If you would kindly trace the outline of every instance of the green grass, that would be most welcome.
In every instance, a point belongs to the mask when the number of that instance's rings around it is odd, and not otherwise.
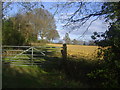
[[[74,81],[71,81],[67,80],[65,74],[61,72],[53,70],[54,71],[46,71],[40,67],[39,66],[35,66],[35,65],[33,66],[14,66],[10,67],[4,66],[3,69],[3,88],[50,88],[57,87],[55,88],[70,87],[79,87],[79,83]]]
[[[48,55],[44,57],[39,58],[41,59],[34,60],[36,61],[40,61],[42,62],[41,65],[25,66],[13,66],[16,65],[22,65],[24,61],[16,61],[17,63],[13,65],[10,64],[6,65],[3,64],[3,74],[2,72],[3,78],[3,88],[58,88],[69,87],[67,88],[74,87],[79,87],[80,85],[80,83],[73,80],[72,81],[67,79],[65,73],[64,74],[61,70],[60,72],[60,63],[62,59],[59,54],[61,53],[54,54],[56,53],[54,52],[50,53],[45,53]],[[26,55],[20,55],[14,59],[18,60],[18,57],[29,57]],[[6,58],[4,60],[7,62],[10,60]],[[47,49],[46,51],[48,51]],[[27,62],[29,62],[28,60]],[[55,57],[56,56],[58,57]]]
[[[98,83],[90,81],[86,75],[90,72],[90,71],[95,69],[95,65],[94,61],[87,60],[80,58],[68,58],[67,64],[63,67],[68,67],[66,68],[62,68],[63,65],[62,60],[60,53],[61,52],[57,53],[53,52],[54,53],[47,53],[48,55],[44,57],[39,57],[41,58],[36,60],[39,61],[41,61],[41,63],[40,65],[24,66],[15,66],[10,64],[6,65],[3,64],[3,70],[2,76],[3,74],[2,81],[3,79],[2,87],[5,88],[84,88],[97,87]],[[22,61],[21,64],[23,63]],[[19,62],[18,65],[20,64]],[[20,57],[22,57],[21,55]]]
[[[86,76],[88,72],[89,72],[94,68],[94,64],[81,60],[76,62],[76,61],[72,59],[72,61],[68,62],[68,67],[66,72],[63,72],[65,71],[61,69],[61,58],[54,57],[54,58],[47,57],[43,59],[46,60],[39,66],[40,65],[26,66],[19,66],[3,65],[3,88],[85,88],[96,87],[96,82],[92,83],[88,80],[87,76]],[[75,70],[75,65],[78,68],[76,69]]]

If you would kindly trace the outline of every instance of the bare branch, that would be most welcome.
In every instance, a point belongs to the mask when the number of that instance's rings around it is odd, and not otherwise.
[[[65,7],[75,2],[65,2],[67,3],[60,5],[62,4],[57,4],[56,9],[53,15],[54,17],[57,13],[58,15],[58,11],[60,13],[64,8],[65,10]],[[61,8],[59,11],[60,6]],[[53,6],[53,8],[54,8],[54,7]]]
[[[12,3],[13,2],[9,2],[5,3],[5,1],[3,4],[2,11],[8,8],[9,8],[9,7]],[[6,5],[5,6],[5,4],[6,4]]]
[[[58,13],[58,9],[59,5],[57,3],[57,8],[54,13],[53,16],[57,15],[55,14]]]
[[[85,33],[89,30],[89,28],[92,24],[93,22],[97,20],[100,16],[99,15],[96,19],[92,20],[86,29],[83,34],[79,37],[77,38],[84,37]]]
[[[98,12],[93,14],[90,14],[87,16],[80,19],[75,20],[71,20],[71,22],[75,22],[82,21],[93,16],[98,16],[106,14],[107,13],[103,13],[103,11]]]
[[[83,5],[83,1],[82,3],[81,1],[79,7],[69,19],[70,20],[79,12],[85,3]]]
[[[75,16],[75,15],[81,11],[81,8],[86,4],[82,2],[79,2],[79,4],[80,4],[78,9],[74,12],[72,16],[70,18],[69,17],[67,21],[69,21],[64,25],[66,26],[70,26],[68,25]]]
[[[88,20],[91,17],[88,18],[81,23],[79,26],[73,26],[75,27],[78,28],[84,25]],[[70,30],[69,33],[71,33],[72,31],[75,31],[74,29]],[[71,23],[68,26],[70,26],[72,23]],[[76,31],[77,31],[77,30]]]

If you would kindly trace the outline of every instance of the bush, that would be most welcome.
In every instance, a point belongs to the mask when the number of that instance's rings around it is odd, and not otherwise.
[[[44,40],[38,40],[38,43],[42,44],[40,45],[44,44],[49,43],[49,41],[42,39]]]

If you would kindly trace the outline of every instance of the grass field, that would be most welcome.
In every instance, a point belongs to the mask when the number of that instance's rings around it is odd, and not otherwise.
[[[76,57],[77,58],[81,58],[94,59],[97,53],[97,48],[99,47],[95,46],[91,46],[77,45],[67,45],[67,50],[68,56]],[[58,47],[62,47],[62,44],[47,44],[49,45]]]

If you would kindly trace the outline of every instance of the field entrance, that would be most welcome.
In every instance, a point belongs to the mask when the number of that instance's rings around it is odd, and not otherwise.
[[[80,47],[73,45],[74,46],[68,45],[67,44],[66,48],[61,45],[57,45],[53,44],[52,45],[40,46],[3,46],[2,59],[3,57],[2,63],[3,61],[2,71],[3,71],[2,75],[3,79],[3,88],[55,88],[72,88],[81,88],[98,87],[99,85],[100,84],[93,81],[91,81],[87,75],[89,73],[95,69],[96,69],[96,64],[94,61],[90,60],[87,58],[81,58],[77,57],[77,51],[79,48],[82,54],[82,48],[90,48],[88,49],[94,48],[94,51],[97,47],[90,47],[78,46]],[[75,50],[74,51],[73,55],[71,52],[73,52],[73,50]],[[92,53],[92,49],[91,52],[89,49],[90,53]],[[72,57],[75,55],[76,55],[76,57]],[[67,54],[67,57],[64,55]],[[67,51],[65,54],[65,50]],[[82,56],[80,53],[80,57]],[[74,47],[74,48],[75,49],[71,48]],[[67,59],[67,60],[65,59],[66,57]],[[62,54],[60,53],[63,52]]]
[[[62,47],[51,47],[35,46],[3,46],[2,49],[3,50],[2,53],[2,63],[4,64],[19,65],[34,65],[38,64],[37,65],[41,64],[44,60],[44,58],[53,57],[54,57],[55,54],[59,54],[60,56],[61,52],[60,54]]]

